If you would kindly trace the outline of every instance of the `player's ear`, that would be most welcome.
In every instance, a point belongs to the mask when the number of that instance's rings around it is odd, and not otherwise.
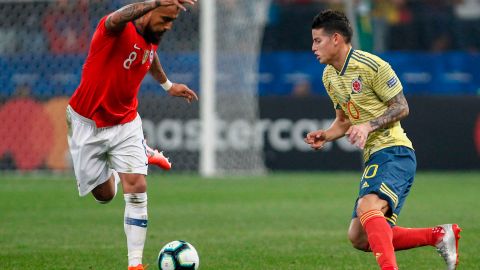
[[[333,36],[331,37],[335,45],[337,45],[338,44],[340,40],[339,40],[341,37],[339,33],[335,32],[331,35]]]

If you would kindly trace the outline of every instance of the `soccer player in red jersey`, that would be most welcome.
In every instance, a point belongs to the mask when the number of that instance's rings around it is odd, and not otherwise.
[[[149,72],[170,95],[185,98],[189,103],[198,98],[196,93],[183,84],[177,84],[169,81],[160,63],[156,51],[164,33],[172,28],[173,21],[179,16],[180,10],[186,10],[184,4],[194,5],[197,0],[158,0],[138,2],[125,6],[101,19],[91,41],[89,53],[83,67],[81,82],[71,98],[67,110],[68,138],[69,146],[80,196],[84,196],[91,192],[95,199],[101,203],[107,203],[113,199],[117,191],[118,181],[122,184],[125,202],[124,225],[128,249],[128,270],[143,270],[142,260],[147,224],[147,205],[146,178],[149,161],[168,169],[170,164],[160,153],[147,147],[144,138],[141,119],[137,112],[138,101],[137,96],[143,78]]]
[[[323,82],[336,112],[336,118],[328,129],[313,131],[307,134],[305,141],[314,149],[321,149],[325,143],[346,136],[351,143],[364,151],[365,170],[359,185],[359,192],[353,212],[348,234],[353,246],[360,250],[373,252],[378,264],[382,270],[398,270],[394,251],[430,245],[435,247],[446,262],[448,270],[454,270],[458,262],[458,244],[460,229],[457,224],[446,224],[429,228],[407,228],[396,226],[396,221],[413,183],[416,167],[416,159],[412,144],[400,124],[400,120],[408,116],[409,110],[400,81],[389,64],[373,54],[353,49],[351,45],[352,29],[346,16],[339,11],[326,10],[316,16],[312,25],[313,51],[319,62],[327,65],[323,73]]]

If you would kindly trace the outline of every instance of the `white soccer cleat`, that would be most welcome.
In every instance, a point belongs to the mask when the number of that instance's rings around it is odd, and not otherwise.
[[[439,254],[445,261],[447,265],[447,270],[455,270],[459,260],[458,242],[460,237],[461,228],[456,224],[445,224],[437,226],[442,229],[444,233],[439,242],[435,245]]]

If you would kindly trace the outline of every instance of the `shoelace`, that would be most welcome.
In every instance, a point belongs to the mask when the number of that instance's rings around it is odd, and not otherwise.
[[[436,244],[440,242],[445,234],[445,232],[443,228],[441,227],[436,227],[432,229],[432,234],[434,238],[435,239],[437,240],[435,242]]]

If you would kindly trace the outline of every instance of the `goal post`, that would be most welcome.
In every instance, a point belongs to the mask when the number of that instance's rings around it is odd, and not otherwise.
[[[255,141],[255,126],[259,119],[258,89],[258,68],[262,37],[271,0],[201,0],[200,5],[200,59],[201,63],[200,78],[201,91],[200,108],[201,135],[200,160],[199,172],[206,177],[217,175],[234,174],[260,174],[266,172],[262,145]],[[235,146],[222,146],[220,136],[232,131],[233,126],[243,134],[232,134],[230,140],[239,138],[239,144]]]
[[[200,119],[202,128],[199,166],[200,174],[207,177],[215,175],[215,140],[211,138],[215,138],[215,83],[216,79],[215,74],[216,61],[215,54],[216,49],[215,36],[215,20],[216,9],[215,0],[205,0],[200,2],[201,7],[200,18],[200,80],[200,85],[202,93],[200,101]]]

